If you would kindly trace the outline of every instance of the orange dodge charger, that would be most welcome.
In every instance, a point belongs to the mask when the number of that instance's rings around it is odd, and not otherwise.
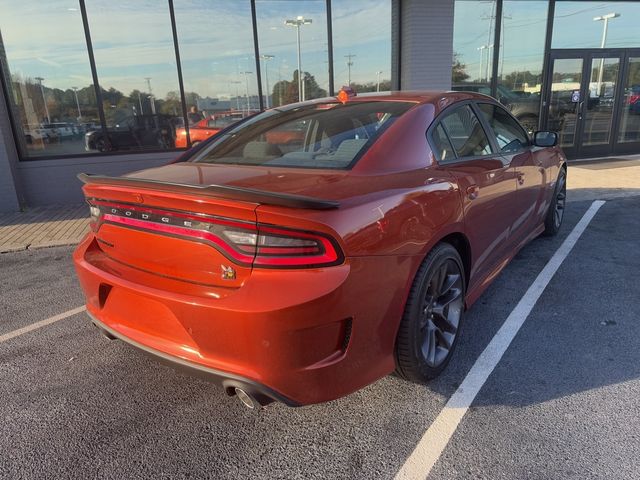
[[[285,106],[256,115],[228,127],[168,165],[117,177],[80,174],[91,213],[91,230],[73,255],[92,321],[108,338],[119,338],[171,364],[218,381],[228,393],[252,408],[275,401],[295,406],[328,401],[349,394],[394,371],[407,380],[424,383],[444,370],[458,341],[465,309],[470,307],[518,250],[540,234],[555,235],[561,226],[565,203],[566,164],[554,132],[537,132],[531,139],[514,117],[491,97],[466,92],[397,92],[356,96],[343,90],[339,96]],[[294,142],[279,143],[278,131],[301,131]]]

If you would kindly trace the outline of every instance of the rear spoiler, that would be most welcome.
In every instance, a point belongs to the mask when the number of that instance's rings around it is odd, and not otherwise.
[[[80,173],[77,177],[85,184],[132,187],[159,191],[192,194],[237,200],[257,203],[295,208],[322,210],[339,208],[340,204],[336,201],[320,199],[301,195],[271,192],[247,188],[223,185],[194,185],[160,181],[156,180],[125,177],[112,177],[103,175]]]

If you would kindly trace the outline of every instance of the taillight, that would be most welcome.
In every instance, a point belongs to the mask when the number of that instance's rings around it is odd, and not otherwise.
[[[629,98],[629,104],[633,104],[637,103],[640,99],[640,95],[631,95]]]
[[[112,203],[90,198],[91,228],[97,232],[103,223],[116,224],[136,229],[152,231],[157,233],[180,237],[209,244],[235,263],[257,267],[274,268],[298,268],[336,265],[342,262],[343,256],[336,242],[324,234],[240,221],[219,217],[182,212],[161,210],[139,206]]]
[[[342,260],[337,246],[327,237],[321,234],[287,229],[282,229],[268,225],[258,224],[256,233],[237,230],[230,227],[224,228],[223,235],[234,248],[243,253],[251,253],[255,255],[253,265],[267,267],[295,267],[316,266],[336,264]]]

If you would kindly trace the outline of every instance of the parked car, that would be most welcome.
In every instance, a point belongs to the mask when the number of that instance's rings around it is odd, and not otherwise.
[[[71,124],[64,122],[54,122],[50,123],[43,123],[42,128],[51,133],[55,132],[55,133],[60,141],[73,139],[75,135],[74,129]]]
[[[628,106],[630,113],[636,114],[640,114],[640,85],[634,85],[626,90],[626,102]]]
[[[513,92],[500,83],[497,87],[497,98],[502,104],[506,106],[527,131],[533,133],[538,129],[539,122],[540,96],[538,93],[526,95],[522,92]],[[561,126],[558,121],[562,116],[558,114],[571,111],[572,107],[569,96],[565,99],[559,99],[550,105],[550,111],[548,128],[554,131],[561,131]],[[466,91],[480,93],[490,96],[491,90],[490,85],[479,83],[460,83],[453,85],[452,90],[457,91]]]
[[[231,111],[227,112],[223,112],[212,115],[208,118],[202,120],[189,127],[189,134],[192,146],[195,146],[217,133],[224,128],[244,118],[245,113],[238,111]],[[183,125],[176,129],[176,148],[187,148],[187,132]]]
[[[50,129],[46,129],[36,125],[28,125],[23,128],[26,143],[29,145],[33,144],[34,142],[38,142],[49,143],[57,141],[57,131]]]
[[[79,174],[91,212],[90,231],[74,252],[74,261],[92,322],[109,338],[119,338],[165,361],[220,382],[226,391],[252,408],[275,400],[293,406],[324,402],[347,395],[394,371],[407,380],[423,383],[443,372],[458,342],[465,313],[515,254],[538,234],[555,235],[561,226],[565,203],[566,163],[554,132],[537,132],[532,141],[511,113],[489,96],[458,92],[349,95],[343,91],[336,97],[289,105],[266,111],[189,151],[172,164],[118,177]],[[306,132],[296,150],[285,152],[267,139],[275,130],[291,130],[302,123]]]
[[[173,122],[173,116],[162,114],[148,114],[144,115],[135,115],[127,116],[121,121],[112,126],[108,126],[106,137],[101,129],[90,131],[85,134],[85,150],[90,151],[96,150],[102,152],[142,148],[161,149],[173,148],[175,141],[175,130]]]

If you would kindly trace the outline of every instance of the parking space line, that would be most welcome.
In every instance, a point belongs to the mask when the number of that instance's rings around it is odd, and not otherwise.
[[[48,325],[85,311],[85,306],[81,306],[76,308],[51,317],[2,335],[0,335],[0,343],[4,342],[19,336]]]
[[[483,385],[498,363],[527,318],[547,286],[580,237],[605,201],[597,200],[590,207],[559,248],[548,262],[510,314],[502,326],[476,361],[461,384],[448,401],[444,408],[424,434],[411,454],[396,475],[395,479],[425,479],[439,458],[455,432],[460,422]]]

